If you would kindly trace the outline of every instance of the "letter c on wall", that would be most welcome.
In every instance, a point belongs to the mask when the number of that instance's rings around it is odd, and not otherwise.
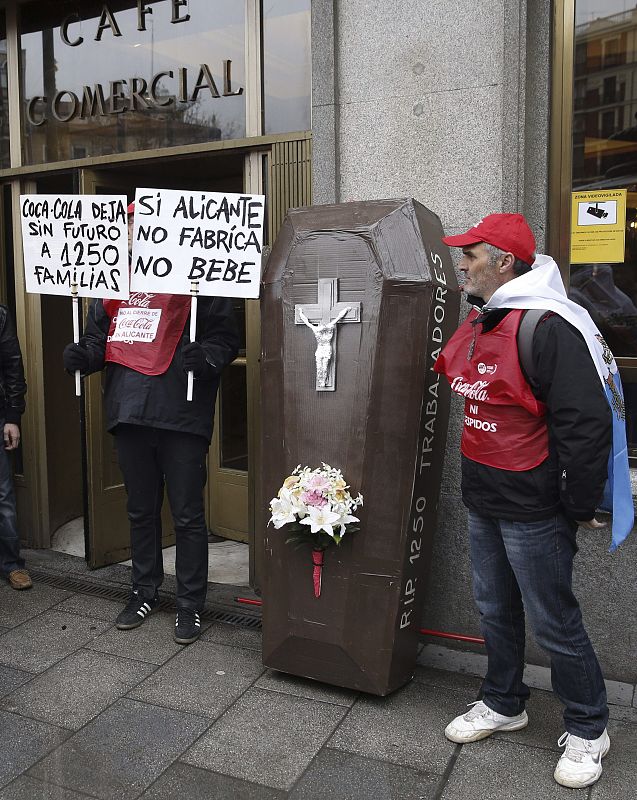
[[[36,127],[40,126],[46,122],[44,114],[38,119],[34,118],[35,107],[38,102],[46,103],[46,97],[42,96],[34,96],[29,101],[27,105],[26,114],[28,122],[33,126]]]
[[[69,25],[74,18],[79,22],[80,18],[79,13],[75,12],[68,15],[62,22],[60,30],[60,35],[63,42],[67,45],[73,47],[80,45],[84,40],[82,36],[79,36],[75,41],[71,42],[68,37],[68,29]]]

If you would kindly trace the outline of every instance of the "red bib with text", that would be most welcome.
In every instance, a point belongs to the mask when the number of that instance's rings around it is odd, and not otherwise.
[[[452,390],[465,398],[465,416],[461,444],[462,453],[472,460],[489,466],[512,471],[532,470],[548,457],[548,434],[545,405],[535,398],[519,364],[517,341],[517,332],[524,312],[520,309],[509,312],[501,322],[488,332],[481,332],[472,323],[479,314],[474,309],[445,346],[433,368],[448,378]]]
[[[111,319],[105,353],[105,361],[118,363],[146,375],[160,375],[167,371],[183,333],[190,310],[191,300],[188,296],[137,292],[131,294],[128,300],[111,300],[103,301],[104,308]]]

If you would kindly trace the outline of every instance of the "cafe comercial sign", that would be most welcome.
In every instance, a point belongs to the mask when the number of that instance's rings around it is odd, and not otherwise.
[[[137,75],[117,78],[104,83],[97,82],[75,91],[67,88],[56,89],[54,96],[34,95],[26,103],[26,115],[29,123],[35,127],[43,126],[51,115],[57,122],[68,122],[76,118],[85,119],[122,114],[128,111],[141,111],[152,108],[174,108],[177,103],[196,102],[202,95],[217,98],[241,95],[244,90],[242,86],[232,87],[232,60],[221,59],[221,80],[215,81],[211,67],[206,63],[200,63],[196,68],[184,66],[161,70],[146,77]],[[105,3],[95,20],[91,39],[80,32],[80,16],[78,12],[70,13],[59,22],[59,36],[64,46],[70,48],[83,48],[89,41],[102,42],[108,37],[115,39],[123,36],[118,19],[118,12]],[[170,14],[170,25],[197,24],[188,7],[188,0],[172,0],[168,3],[151,3],[146,0],[136,0],[137,32],[147,31],[148,17],[156,12]]]

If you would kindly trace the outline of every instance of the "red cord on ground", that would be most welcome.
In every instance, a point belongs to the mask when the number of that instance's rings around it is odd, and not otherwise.
[[[235,600],[236,602],[251,605],[262,606],[262,600],[256,599],[246,598],[240,597],[236,597]]]
[[[425,635],[443,638],[484,645],[484,639],[479,637],[475,637],[462,634],[452,633],[427,629],[419,629],[419,633]]]

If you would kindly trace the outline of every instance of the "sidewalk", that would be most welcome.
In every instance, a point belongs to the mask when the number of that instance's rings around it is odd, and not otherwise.
[[[560,705],[550,693],[534,690],[528,709],[531,722],[527,729],[461,747],[448,742],[442,734],[445,724],[479,694],[478,677],[420,666],[411,684],[387,698],[378,698],[286,676],[261,666],[259,630],[211,622],[198,642],[184,648],[172,642],[173,612],[160,610],[135,631],[117,631],[112,623],[122,603],[39,581],[28,593],[0,586],[0,800],[130,800],[137,798],[160,800],[277,800],[281,798],[329,800],[517,799],[626,800],[634,797],[637,760],[637,710],[630,702],[612,706],[609,728],[612,744],[600,782],[590,790],[570,790],[553,783],[552,772],[558,756],[557,740],[562,732]],[[77,560],[27,553],[29,566],[61,575],[64,569],[86,581],[125,589],[127,568],[111,567],[89,574]],[[215,586],[210,589],[216,606],[229,605],[233,588]]]

